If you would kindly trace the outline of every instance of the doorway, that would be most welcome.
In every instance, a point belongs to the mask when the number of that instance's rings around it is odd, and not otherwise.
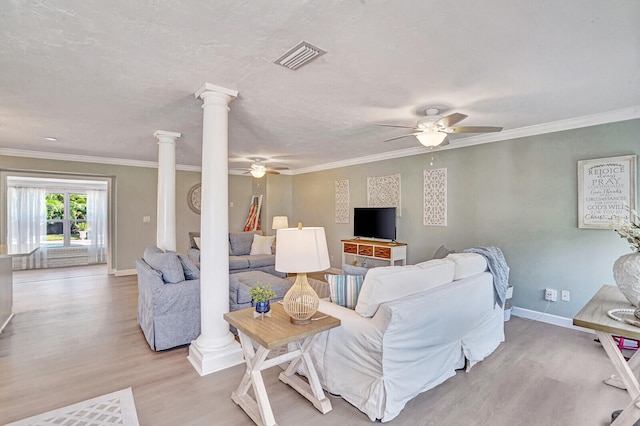
[[[13,265],[14,270],[49,268],[100,264],[108,264],[107,238],[108,232],[108,180],[46,178],[27,176],[14,176],[8,175],[6,181],[7,212],[7,242],[8,254],[14,258]]]

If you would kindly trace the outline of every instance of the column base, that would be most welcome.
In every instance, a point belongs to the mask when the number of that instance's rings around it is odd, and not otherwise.
[[[243,353],[239,343],[233,340],[227,345],[219,348],[204,348],[198,345],[197,340],[193,340],[189,348],[189,354],[187,358],[199,375],[203,376],[235,366],[244,363]]]

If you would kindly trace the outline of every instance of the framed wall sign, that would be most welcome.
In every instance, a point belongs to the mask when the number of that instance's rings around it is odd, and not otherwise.
[[[636,155],[623,156],[578,161],[578,216],[579,228],[610,229],[612,222],[619,218],[630,220],[630,213],[627,208],[636,209]]]

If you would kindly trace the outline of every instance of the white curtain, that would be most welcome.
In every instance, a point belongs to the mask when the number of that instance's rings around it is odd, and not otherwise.
[[[35,259],[35,267],[46,267],[46,237],[47,233],[46,222],[46,193],[44,188],[24,187],[16,187],[8,186],[7,191],[7,234],[8,254],[24,254],[23,261]]]
[[[103,190],[87,190],[87,216],[88,238],[90,242],[88,249],[88,261],[90,264],[95,263],[106,263],[107,259],[106,254],[107,220],[107,191]]]

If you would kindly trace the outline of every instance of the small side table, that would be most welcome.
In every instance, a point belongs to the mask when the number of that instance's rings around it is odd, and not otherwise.
[[[242,408],[258,426],[277,426],[268,398],[261,371],[291,360],[287,369],[279,375],[279,379],[293,388],[312,403],[323,415],[332,410],[331,403],[324,393],[315,368],[308,353],[310,348],[318,333],[339,326],[341,320],[318,312],[313,316],[318,319],[307,325],[295,325],[290,322],[288,316],[279,302],[271,305],[272,317],[253,318],[254,307],[224,314],[224,319],[237,328],[247,368],[238,388],[232,393],[231,399]],[[294,342],[297,348],[278,356],[266,359],[271,350]],[[299,377],[295,373],[301,361],[306,367],[308,383]],[[248,393],[249,387],[254,387],[255,400]],[[259,346],[256,352],[251,341]]]
[[[640,371],[640,351],[637,351],[627,363],[612,335],[612,334],[640,340],[640,328],[614,320],[608,317],[607,312],[612,309],[628,309],[632,307],[616,286],[605,285],[596,294],[581,310],[573,319],[574,325],[594,330],[614,367],[617,375],[612,375],[605,383],[619,388],[626,389],[632,400],[611,425],[623,425],[632,424],[640,418],[640,385],[637,378]]]

